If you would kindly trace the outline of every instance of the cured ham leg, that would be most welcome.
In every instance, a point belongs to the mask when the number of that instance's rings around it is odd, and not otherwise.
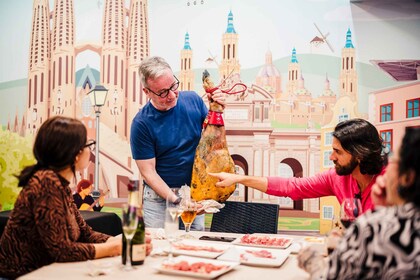
[[[226,133],[222,118],[223,106],[210,99],[210,110],[204,125],[204,130],[202,133],[201,138],[196,150],[192,174],[191,189],[191,197],[197,201],[212,199],[221,202],[226,201],[235,190],[235,184],[228,187],[216,187],[215,185],[218,179],[207,174],[210,172],[222,172],[235,173],[235,166],[227,148]],[[207,93],[214,91],[214,85],[209,76],[206,70],[203,74],[203,86]]]

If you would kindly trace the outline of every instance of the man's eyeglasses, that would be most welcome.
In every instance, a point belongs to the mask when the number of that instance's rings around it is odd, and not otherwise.
[[[96,141],[91,139],[92,140],[88,140],[86,144],[85,143],[84,148],[88,147],[92,152],[95,151],[96,145]]]
[[[170,91],[174,92],[175,91],[178,89],[180,81],[179,83],[179,81],[174,75],[173,77],[175,78],[176,82],[173,83],[170,88],[161,90],[157,93],[146,87],[147,90],[158,96],[162,98],[166,98],[169,94]]]

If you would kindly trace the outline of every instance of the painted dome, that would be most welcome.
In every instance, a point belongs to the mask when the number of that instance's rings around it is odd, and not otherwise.
[[[267,51],[266,54],[265,64],[259,71],[257,76],[260,77],[264,78],[273,77],[280,77],[280,74],[276,67],[273,65],[272,60],[272,56],[271,51]]]

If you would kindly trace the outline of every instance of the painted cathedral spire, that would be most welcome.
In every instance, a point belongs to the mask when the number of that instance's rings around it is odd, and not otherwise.
[[[50,14],[48,0],[35,0],[33,3],[32,29],[30,41],[28,79],[28,90],[27,109],[26,113],[27,117],[27,127],[25,127],[25,133],[34,134],[42,123],[48,116],[48,99],[50,94],[49,83],[50,60],[51,56],[50,41],[50,33],[49,18]]]
[[[184,45],[183,49],[187,50],[191,50],[190,44],[189,41],[189,34],[187,31],[185,35]]]
[[[228,15],[228,22],[227,26],[226,33],[236,33],[235,28],[234,30],[233,19],[233,14],[231,10]]]
[[[301,75],[300,66],[297,59],[296,53],[296,49],[294,48],[293,48],[290,62],[288,66],[288,78],[287,91],[287,95],[293,95],[298,89],[298,84],[299,78]]]
[[[101,75],[101,82],[109,91],[113,98],[109,98],[102,110],[101,119],[105,123],[110,124],[109,127],[113,127],[115,132],[121,135],[127,136],[127,128],[126,130],[124,119],[128,118],[127,113],[124,109],[125,101],[125,94],[124,90],[126,81],[125,77],[127,73],[124,71],[127,63],[126,56],[127,42],[125,25],[125,13],[124,0],[115,0],[113,1],[106,1],[105,4],[102,26],[103,30],[102,35]]]
[[[51,64],[52,70],[51,74],[52,78],[51,85],[51,92],[50,105],[51,115],[58,115],[75,116],[75,110],[76,99],[75,90],[75,29],[74,4],[72,0],[62,0],[54,2],[53,21],[52,19],[53,26],[51,34]]]
[[[233,15],[232,11],[229,11],[228,18],[228,23],[226,31],[222,36],[222,51],[223,49],[222,59],[221,63],[219,67],[219,75],[220,79],[224,80],[228,77],[232,77],[236,76],[236,80],[240,80],[240,66],[238,56],[238,43],[239,35],[235,30],[233,24]],[[232,81],[228,79],[224,83],[221,87],[229,87]]]
[[[352,36],[350,28],[348,28],[348,30],[346,34],[346,39],[345,48],[354,48],[353,44],[352,43]]]
[[[126,69],[127,73],[124,78],[126,79],[127,83],[124,90],[127,97],[127,109],[128,113],[127,120],[132,120],[138,111],[140,106],[147,103],[147,97],[143,91],[143,85],[139,82],[138,71],[138,66],[144,59],[150,55],[149,25],[148,22],[148,0],[131,0],[130,4],[128,24],[127,55],[127,65]],[[129,138],[130,130],[130,122],[127,121],[124,133],[128,139]]]
[[[194,73],[192,69],[192,64],[193,52],[190,45],[189,40],[189,34],[190,33],[186,32],[184,40],[184,45],[180,53],[181,70],[179,76],[180,86],[180,90],[184,90],[189,91],[194,89]]]
[[[298,61],[296,55],[296,50],[297,49],[293,48],[292,53],[291,61],[289,62],[294,63],[298,63]]]
[[[342,49],[341,60],[341,65],[339,81],[340,85],[340,96],[345,95],[349,95],[357,104],[358,81],[358,77],[356,69],[356,54],[354,46],[351,39],[352,35],[349,27],[346,34],[346,41],[345,45]]]

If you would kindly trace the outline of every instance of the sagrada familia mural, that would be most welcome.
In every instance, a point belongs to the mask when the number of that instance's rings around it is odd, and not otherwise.
[[[30,45],[28,84],[28,103],[25,127],[26,133],[34,133],[43,121],[50,116],[60,114],[79,117],[87,115],[82,110],[83,106],[89,105],[85,95],[94,86],[94,82],[88,79],[82,82],[81,86],[76,84],[75,77],[75,57],[88,49],[100,55],[100,81],[95,81],[107,87],[111,96],[102,110],[101,119],[107,126],[114,128],[116,133],[127,139],[131,119],[138,110],[140,105],[146,102],[141,90],[136,67],[143,59],[149,55],[149,44],[147,1],[137,0],[131,1],[130,8],[126,9],[123,1],[106,1],[102,25],[102,39],[101,44],[76,44],[75,39],[75,25],[74,4],[72,0],[55,1],[54,11],[49,11],[49,0],[35,0],[33,7],[32,29]],[[125,27],[125,19],[128,15],[128,23]]]

